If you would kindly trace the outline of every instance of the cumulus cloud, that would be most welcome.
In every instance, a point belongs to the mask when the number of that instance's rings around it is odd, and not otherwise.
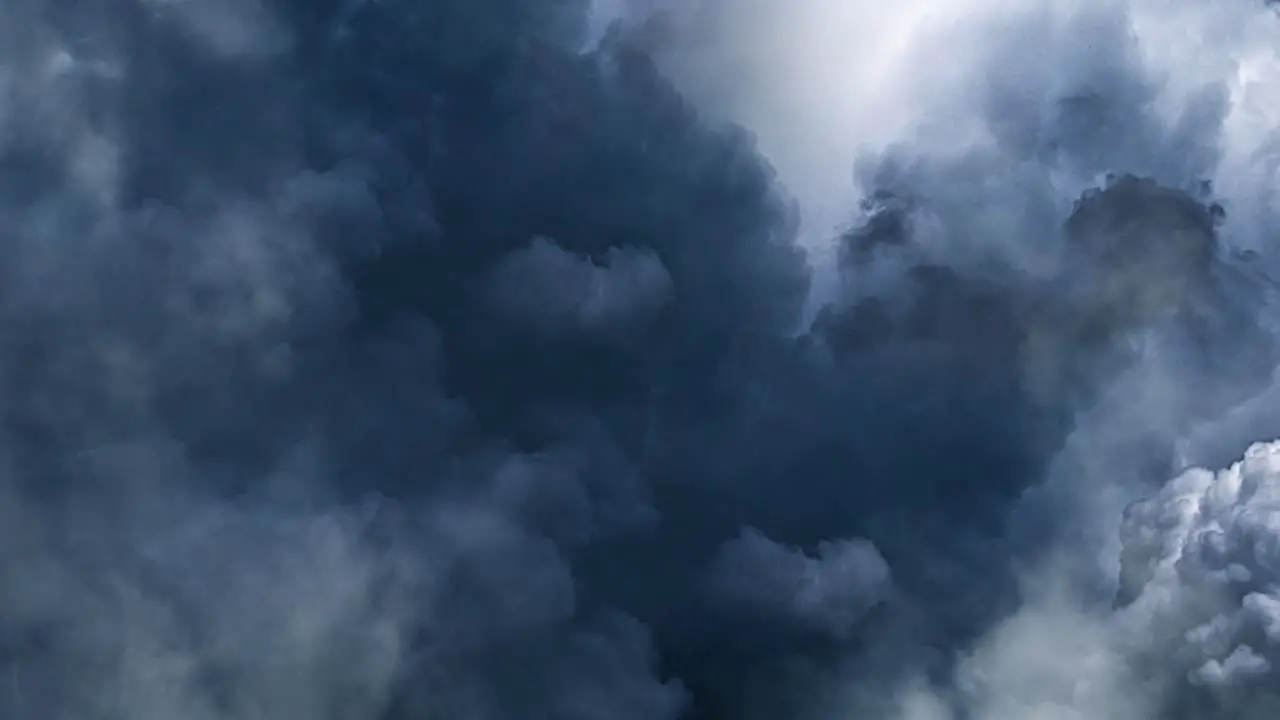
[[[728,542],[721,548],[711,572],[712,591],[720,601],[761,617],[795,623],[807,629],[836,636],[847,636],[867,612],[883,601],[888,592],[890,577],[888,565],[873,545],[864,540],[844,540],[820,543],[813,558],[796,549],[780,546],[755,530],[744,530],[742,534]]]
[[[874,10],[829,0],[731,3],[458,1],[69,3],[23,0],[0,13],[0,609],[0,706],[15,717],[404,718],[809,718],[1242,717],[1266,711],[1276,656],[1268,507],[1274,448],[1260,445],[1229,471],[1178,471],[1188,460],[1212,467],[1280,428],[1265,429],[1276,361],[1271,280],[1267,54],[1280,25],[1261,3],[1097,2],[1036,8],[998,1]]]
[[[1162,612],[1183,614],[1175,619],[1187,625],[1182,650],[1194,678],[1212,686],[1248,681],[1267,676],[1275,656],[1271,648],[1277,637],[1280,603],[1271,595],[1275,526],[1275,481],[1280,468],[1280,446],[1272,443],[1251,446],[1242,460],[1218,472],[1194,468],[1173,479],[1154,496],[1136,503],[1128,510],[1122,530],[1124,594],[1136,605],[1160,603]]]
[[[374,716],[384,708],[411,629],[412,605],[418,601],[410,566],[396,562],[394,550],[379,550],[364,527],[370,520],[361,509],[270,516],[268,510],[213,505],[194,516],[170,518],[175,525],[137,538],[103,537],[99,515],[85,508],[77,514],[78,528],[43,527],[44,543],[34,546],[11,529],[7,534],[23,550],[5,574],[6,619],[10,626],[12,687],[8,707],[19,717],[105,712],[143,718],[251,716]],[[87,536],[89,547],[66,547],[62,534]]]
[[[599,266],[584,257],[574,257],[546,238],[535,238],[528,247],[513,252],[500,260],[489,277],[490,295],[497,309],[515,321],[552,335],[574,330],[594,334],[615,335],[644,329],[661,309],[671,291],[671,277],[657,256],[650,250],[610,248]]]

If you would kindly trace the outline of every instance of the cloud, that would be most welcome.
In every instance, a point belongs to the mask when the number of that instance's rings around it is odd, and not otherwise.
[[[1273,663],[1263,493],[1227,490],[1270,472],[1259,450],[1224,474],[1179,470],[1263,441],[1276,351],[1270,324],[1266,43],[1266,8],[1141,0],[1036,8],[1000,2],[875,10],[822,0],[780,4],[523,2],[125,3],[112,9],[29,0],[0,9],[0,28],[22,28],[0,52],[0,626],[1,706],[16,717],[113,712],[131,717],[790,718],[1174,717],[1259,711]],[[1211,521],[1178,513],[1188,503],[1214,507]]]
[[[586,258],[573,257],[545,238],[535,238],[528,247],[507,255],[494,267],[489,278],[490,296],[497,309],[512,320],[552,335],[571,330],[608,335],[626,334],[630,328],[641,331],[650,324],[666,302],[671,289],[671,277],[659,259],[652,251],[612,247],[598,266]]]
[[[1185,624],[1186,662],[1193,677],[1209,686],[1245,682],[1270,672],[1269,652],[1278,628],[1275,613],[1278,603],[1270,596],[1269,557],[1275,536],[1271,486],[1277,471],[1277,447],[1274,443],[1251,446],[1242,460],[1217,473],[1193,468],[1174,479],[1152,497],[1135,504],[1127,513],[1123,530],[1125,591],[1135,605],[1152,605],[1158,595],[1164,612],[1183,614],[1178,620]]]
[[[885,599],[890,581],[890,570],[883,557],[867,541],[847,540],[820,543],[815,557],[809,557],[794,548],[781,547],[756,531],[747,530],[722,546],[711,572],[712,590],[722,602],[763,618],[794,622],[806,629],[846,637],[867,612]]]

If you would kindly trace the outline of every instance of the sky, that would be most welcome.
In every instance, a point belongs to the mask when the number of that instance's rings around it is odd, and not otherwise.
[[[1277,204],[1280,14],[1261,0],[1135,0],[904,2],[729,0],[8,0],[0,11],[0,717],[231,720],[845,720],[1263,720],[1280,709],[1280,453]]]

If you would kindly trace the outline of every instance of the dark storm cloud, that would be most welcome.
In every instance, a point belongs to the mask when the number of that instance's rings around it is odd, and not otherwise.
[[[489,277],[490,297],[498,310],[512,320],[551,335],[572,331],[606,335],[617,334],[627,335],[630,328],[641,330],[651,323],[666,301],[671,289],[671,278],[656,255],[649,251],[610,247],[599,266],[586,258],[573,256],[545,238],[535,238],[528,247],[514,251],[498,262]]]
[[[845,685],[879,706],[903,683],[958,680],[947,694],[986,720],[986,688],[1035,699],[1001,652],[1060,616],[1024,601],[1015,567],[1048,553],[1073,516],[1036,523],[1055,491],[1030,495],[1106,393],[1152,362],[1130,340],[1154,332],[1169,356],[1201,363],[1166,377],[1179,422],[1210,405],[1182,401],[1179,383],[1227,403],[1260,369],[1220,353],[1232,342],[1268,369],[1247,315],[1224,310],[1227,272],[1217,243],[1221,217],[1198,181],[1212,167],[1223,94],[1212,88],[1172,125],[1151,109],[1160,85],[1141,67],[1122,14],[1085,12],[1066,26],[1036,15],[992,45],[990,67],[1051,48],[1021,76],[994,74],[976,95],[994,145],[947,158],[904,146],[859,168],[874,193],[843,242],[842,291],[810,329],[801,324],[810,275],[796,237],[798,214],[747,132],[707,119],[660,74],[635,34],[618,29],[584,53],[591,29],[584,2],[138,3],[115,6],[29,1],[0,10],[0,24],[31,30],[0,53],[8,81],[0,108],[0,338],[3,658],[11,679],[1,698],[14,717],[553,718],[804,717],[849,706]],[[1270,646],[1243,640],[1197,665],[1206,684],[1264,672]],[[1088,36],[1106,50],[1083,55],[1069,83],[1043,84]],[[974,666],[1001,670],[999,682],[961,683]],[[1122,173],[1081,196],[1098,173]],[[1072,208],[1055,173],[1070,174]]]
[[[874,546],[865,541],[847,540],[819,543],[815,557],[808,557],[797,549],[780,546],[754,530],[744,530],[739,536],[728,541],[721,549],[711,571],[711,589],[721,602],[762,618],[793,622],[808,630],[831,634],[838,637],[848,635],[865,613],[882,601],[887,594],[890,577],[889,568]]]

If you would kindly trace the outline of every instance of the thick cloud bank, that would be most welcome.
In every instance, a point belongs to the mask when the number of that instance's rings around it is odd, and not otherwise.
[[[0,5],[0,715],[7,718],[609,720],[877,718],[909,720],[1273,718],[1279,650],[1277,458],[1274,204],[1280,20],[1262,1],[1102,0],[1039,6],[984,0],[932,12],[923,2],[880,13],[829,0],[670,3],[584,0],[12,1]]]

